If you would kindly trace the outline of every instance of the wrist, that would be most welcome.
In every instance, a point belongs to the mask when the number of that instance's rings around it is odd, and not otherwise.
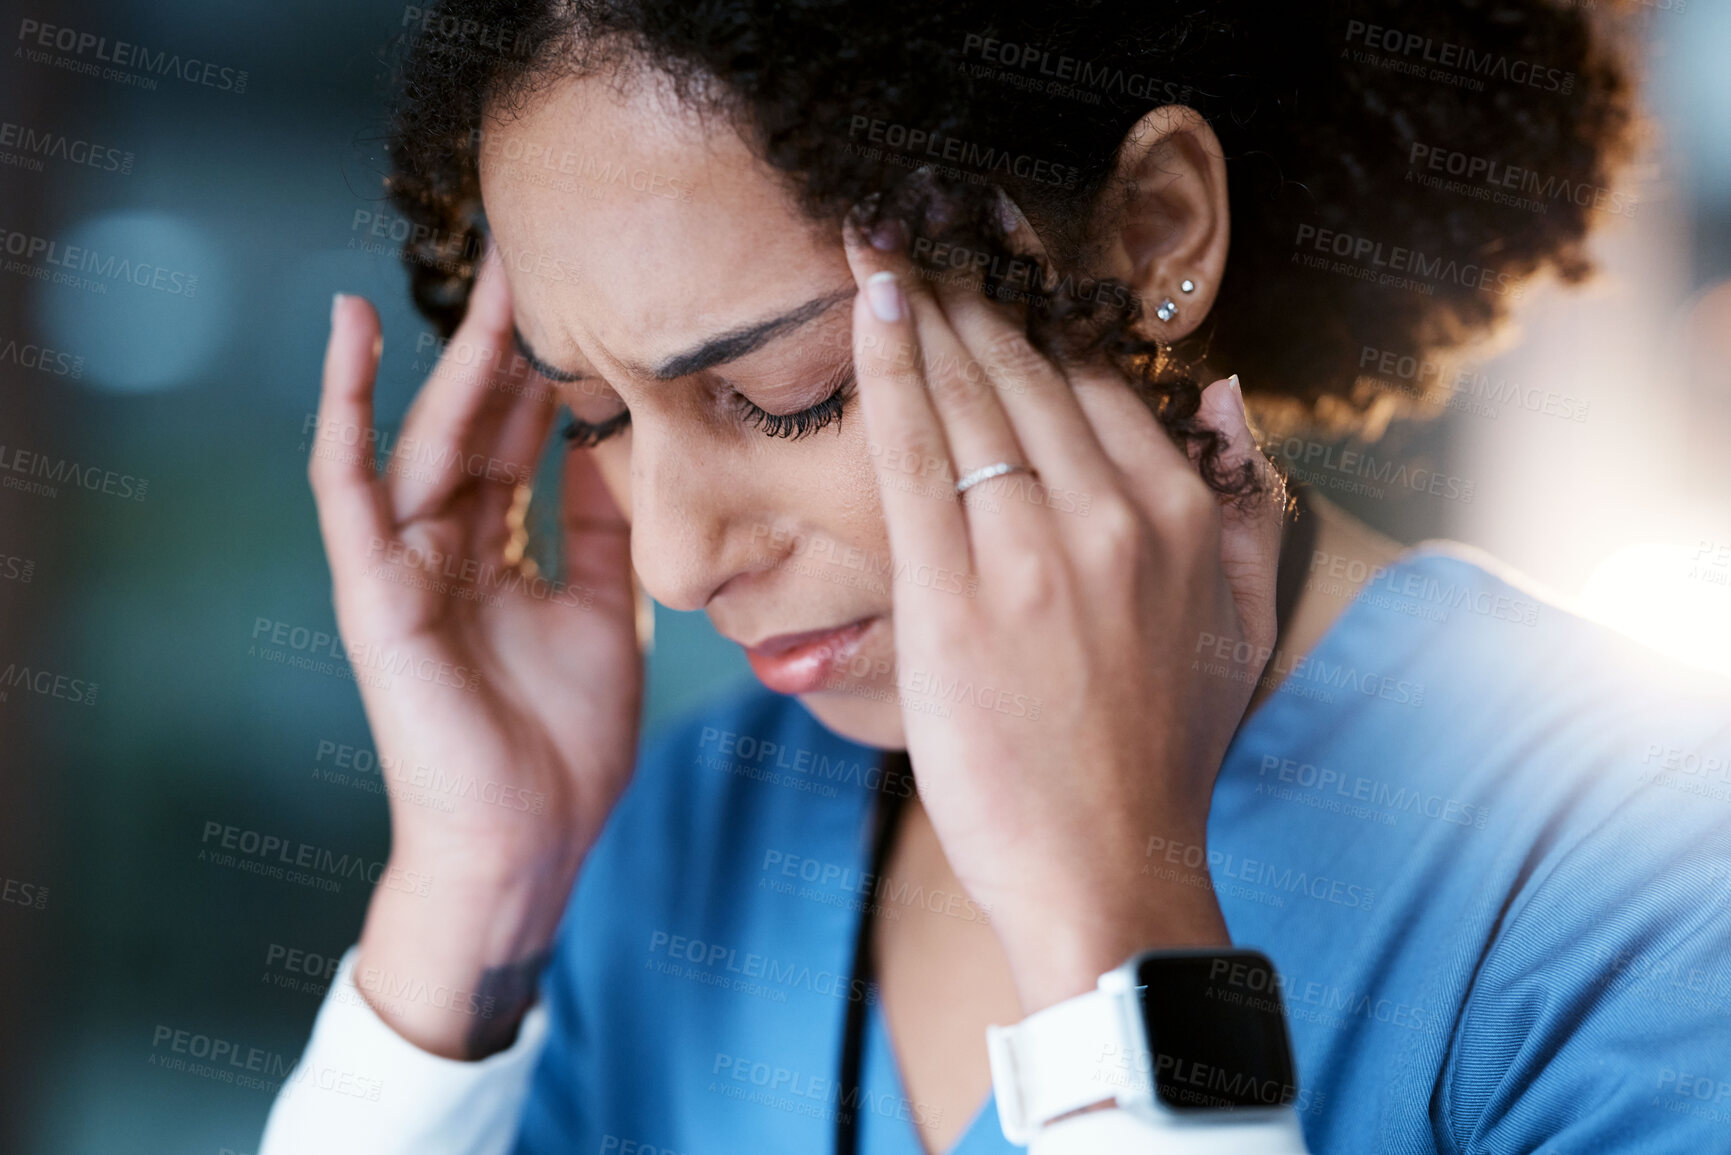
[[[1026,1015],[1094,989],[1100,976],[1139,952],[1152,949],[1229,948],[1230,935],[1212,889],[1168,882],[1137,888],[1135,905],[1082,901],[1041,909],[1025,909],[994,920]]]
[[[534,1001],[536,980],[546,961],[576,872],[562,862],[536,861],[505,870],[502,863],[442,864],[437,876],[418,858],[401,859],[394,854],[385,875],[432,880],[422,893],[381,885],[374,891],[353,969],[354,984],[373,1011],[401,1036],[422,1049],[448,1058],[478,1059],[511,1045],[520,1019]]]
[[[446,885],[472,891],[514,891],[560,881],[567,885],[574,879],[593,839],[578,838],[566,824],[553,824],[473,831],[420,830],[406,823],[393,823],[393,843],[388,862],[404,871],[412,870]]]

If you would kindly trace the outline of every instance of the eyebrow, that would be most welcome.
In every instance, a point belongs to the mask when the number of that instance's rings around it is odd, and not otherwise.
[[[566,383],[586,379],[586,375],[559,369],[543,361],[530,347],[517,327],[513,324],[513,338],[516,349],[534,371],[552,381]]]
[[[659,380],[674,380],[744,357],[789,331],[809,323],[838,304],[854,297],[855,290],[850,288],[823,297],[815,298],[787,312],[760,322],[738,327],[708,339],[691,349],[665,358],[653,366],[631,366],[638,371]],[[569,382],[583,379],[587,375],[558,369],[541,361],[514,326],[513,335],[518,350],[536,371],[554,381]]]
[[[649,370],[650,375],[661,380],[670,380],[689,375],[735,360],[755,351],[772,340],[815,319],[837,304],[854,296],[855,290],[851,288],[827,296],[813,299],[781,315],[755,324],[739,327],[709,339],[691,350],[667,358]]]

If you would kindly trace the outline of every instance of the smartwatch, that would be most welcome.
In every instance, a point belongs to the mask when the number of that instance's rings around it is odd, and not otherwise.
[[[1041,1010],[1013,1027],[987,1027],[987,1045],[1001,1127],[1009,1142],[1026,1146],[1041,1128],[1060,1117],[1107,1100],[1162,1129],[1258,1125],[1299,1133],[1293,1104],[1298,1093],[1277,972],[1268,957],[1254,950],[1148,950],[1101,976],[1095,990]]]

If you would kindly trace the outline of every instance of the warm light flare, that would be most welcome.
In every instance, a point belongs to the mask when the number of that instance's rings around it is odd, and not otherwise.
[[[1689,546],[1661,543],[1630,544],[1614,551],[1596,566],[1578,598],[1582,613],[1678,661],[1731,677],[1731,546],[1702,542]]]

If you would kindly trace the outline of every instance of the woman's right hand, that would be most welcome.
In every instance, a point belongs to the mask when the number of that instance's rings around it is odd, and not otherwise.
[[[563,468],[564,584],[529,579],[503,562],[516,487],[531,480],[557,410],[550,384],[517,371],[509,290],[499,259],[490,251],[477,278],[465,318],[409,412],[382,476],[374,468],[373,386],[381,345],[378,315],[362,297],[340,296],[335,300],[310,477],[333,579],[337,620],[363,699],[389,795],[393,841],[389,868],[373,894],[353,976],[372,1007],[409,1042],[446,1057],[478,1058],[511,1044],[581,862],[631,775],[643,679],[626,524],[585,453],[569,453]]]

